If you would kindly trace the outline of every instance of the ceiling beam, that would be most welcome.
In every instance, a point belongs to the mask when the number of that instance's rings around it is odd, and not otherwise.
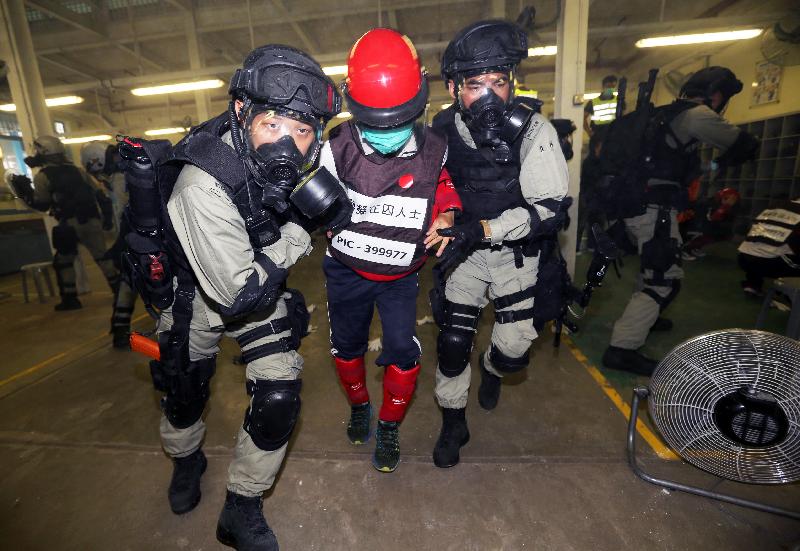
[[[165,0],[165,3],[177,8],[182,11],[187,12],[192,12],[193,8],[191,0]]]
[[[95,80],[99,80],[98,76],[90,73],[78,68],[71,65],[66,64],[43,55],[37,55],[38,59],[63,70],[79,75],[85,79]]]
[[[87,17],[83,17],[67,9],[60,4],[57,4],[49,0],[26,0],[27,4],[40,12],[45,13],[81,31],[89,33],[106,40],[106,45],[111,45],[140,59],[155,68],[161,70],[166,70],[165,66],[152,60],[128,47],[111,39],[106,30],[101,28],[93,21]],[[36,53],[41,55],[41,51]]]
[[[308,52],[313,55],[319,51],[319,48],[315,40],[312,39],[303,29],[298,21],[290,20],[290,25],[301,41]],[[290,15],[282,0],[270,0],[270,2],[280,14],[283,17],[289,18]]]

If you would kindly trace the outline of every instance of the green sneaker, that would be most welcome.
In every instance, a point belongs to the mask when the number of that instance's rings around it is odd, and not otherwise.
[[[371,434],[370,429],[372,409],[370,403],[367,402],[363,404],[351,406],[351,414],[347,429],[347,435],[353,445],[361,445],[367,442]]]
[[[397,467],[400,458],[399,435],[399,422],[392,422],[379,420],[376,433],[376,446],[372,461],[374,467],[381,472],[393,472]]]

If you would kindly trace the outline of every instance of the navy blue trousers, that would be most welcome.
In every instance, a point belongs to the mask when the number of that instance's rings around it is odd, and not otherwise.
[[[416,301],[419,290],[417,272],[393,281],[381,282],[368,280],[334,258],[326,255],[323,262],[328,298],[328,312],[331,329],[332,355],[347,360],[363,356],[366,352],[369,338],[369,328],[376,305],[382,324],[382,351],[376,360],[378,366],[396,365],[402,370],[414,368],[421,354],[421,348],[415,332],[416,322]]]

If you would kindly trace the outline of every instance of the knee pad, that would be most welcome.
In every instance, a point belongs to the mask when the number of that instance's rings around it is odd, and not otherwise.
[[[176,428],[187,428],[195,423],[201,416],[210,395],[210,382],[215,370],[215,357],[189,362],[188,366],[184,369],[180,367],[172,369],[166,364],[159,361],[150,362],[151,374],[155,388],[166,393],[161,402],[162,409],[170,424]]]
[[[514,373],[520,371],[528,366],[530,351],[526,351],[522,357],[515,358],[504,355],[493,343],[490,352],[490,360],[493,367],[498,371],[505,373]]]
[[[670,291],[667,295],[663,297],[657,293],[652,289],[646,287],[641,291],[643,293],[651,298],[658,304],[660,313],[675,299],[681,288],[681,281],[676,279],[661,279],[659,280],[646,280],[645,283],[655,285],[670,287]]]
[[[437,352],[439,365],[439,369],[443,375],[451,378],[460,375],[465,369],[468,363],[473,343],[473,332],[446,326],[439,333],[437,340]]]
[[[265,451],[274,451],[283,446],[290,438],[297,421],[301,407],[300,392],[302,384],[301,380],[257,380],[256,382],[248,381],[247,386],[248,394],[252,396],[252,404],[245,414],[244,428],[251,437],[256,446]]]

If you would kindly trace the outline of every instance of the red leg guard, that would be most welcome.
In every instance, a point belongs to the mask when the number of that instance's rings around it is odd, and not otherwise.
[[[420,370],[420,366],[418,363],[414,368],[405,371],[401,370],[395,365],[390,365],[386,368],[383,381],[383,401],[378,418],[383,421],[402,421],[411,399],[414,391],[418,374]]]
[[[370,401],[366,384],[366,373],[363,357],[347,360],[334,357],[337,372],[351,405],[359,405]]]

